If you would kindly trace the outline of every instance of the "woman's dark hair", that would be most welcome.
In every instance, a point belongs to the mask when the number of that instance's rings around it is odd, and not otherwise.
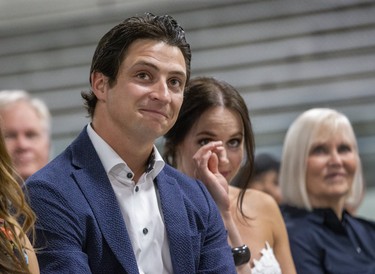
[[[94,53],[91,65],[90,75],[94,72],[100,72],[109,78],[108,83],[111,87],[116,83],[118,72],[130,45],[135,41],[139,39],[150,39],[158,41],[163,41],[169,45],[178,47],[181,51],[184,57],[186,65],[187,81],[189,80],[190,74],[191,52],[190,46],[186,41],[184,29],[179,25],[175,19],[168,15],[160,16],[156,16],[150,13],[146,13],[144,17],[130,17],[114,27],[101,38]],[[91,90],[88,92],[82,92],[81,95],[85,102],[85,106],[90,116],[93,117],[94,112],[97,101],[95,94]],[[91,85],[91,77],[90,82]]]
[[[246,161],[245,166],[242,168],[241,179],[242,184],[238,185],[241,189],[237,205],[239,206],[241,213],[243,213],[242,208],[242,204],[243,198],[252,174],[252,170],[254,159],[254,139],[251,122],[249,116],[248,109],[242,97],[234,87],[227,83],[211,77],[197,77],[189,81],[185,89],[184,98],[183,103],[176,122],[169,132],[165,134],[164,158],[167,163],[175,167],[177,166],[176,159],[177,148],[184,140],[188,133],[204,112],[213,107],[222,106],[235,111],[240,115],[243,124],[244,132],[244,141],[246,156],[245,154]]]

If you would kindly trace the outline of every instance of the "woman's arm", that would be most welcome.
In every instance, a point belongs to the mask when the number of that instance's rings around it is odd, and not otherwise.
[[[228,240],[229,244],[233,247],[239,247],[243,245],[244,243],[235,223],[232,217],[231,212],[221,212],[222,217],[223,221],[228,233]],[[239,266],[236,266],[237,273],[242,274],[249,274],[251,273],[250,260],[249,263],[244,264]]]
[[[203,182],[213,198],[218,207],[228,234],[228,242],[233,247],[241,247],[244,243],[233,219],[230,207],[230,201],[228,193],[229,189],[228,181],[219,173],[218,166],[219,161],[218,156],[214,151],[220,150],[221,142],[213,142],[200,148],[196,153],[193,158],[195,162],[196,166],[195,172],[196,178]],[[249,262],[236,267],[237,273],[242,274],[251,274],[251,268]]]

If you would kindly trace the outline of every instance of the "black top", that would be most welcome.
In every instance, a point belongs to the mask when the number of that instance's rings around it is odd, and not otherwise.
[[[354,217],[344,210],[341,222],[331,209],[315,209],[311,212],[306,210],[288,206],[281,206],[281,210],[285,221],[288,232],[292,254],[298,274],[375,274],[375,223],[364,219]]]

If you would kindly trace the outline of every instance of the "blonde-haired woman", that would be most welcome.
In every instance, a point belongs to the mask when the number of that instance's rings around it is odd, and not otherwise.
[[[10,157],[5,146],[2,130],[0,125],[0,274],[39,274],[38,262],[32,246],[28,238],[27,233],[32,232],[35,220],[35,215],[25,199],[23,191],[19,184],[14,178],[15,174],[12,165]],[[22,225],[17,221],[21,219]]]
[[[345,115],[335,110],[326,108],[315,108],[302,113],[291,125],[285,137],[280,172],[280,184],[284,203],[282,211],[288,231],[292,254],[298,273],[312,273],[316,274],[331,273],[357,273],[366,274],[375,273],[375,223],[354,217],[344,209],[349,205],[356,205],[361,198],[363,187],[362,167],[355,135],[351,123]]]

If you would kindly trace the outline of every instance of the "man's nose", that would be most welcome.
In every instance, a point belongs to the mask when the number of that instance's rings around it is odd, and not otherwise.
[[[153,89],[151,93],[151,97],[153,100],[157,100],[165,102],[170,102],[171,100],[171,96],[169,88],[167,82],[164,80],[162,79],[158,81],[153,85]]]
[[[22,135],[18,135],[15,137],[14,138],[13,142],[17,149],[18,148],[25,148],[29,146],[31,142],[29,137]]]

